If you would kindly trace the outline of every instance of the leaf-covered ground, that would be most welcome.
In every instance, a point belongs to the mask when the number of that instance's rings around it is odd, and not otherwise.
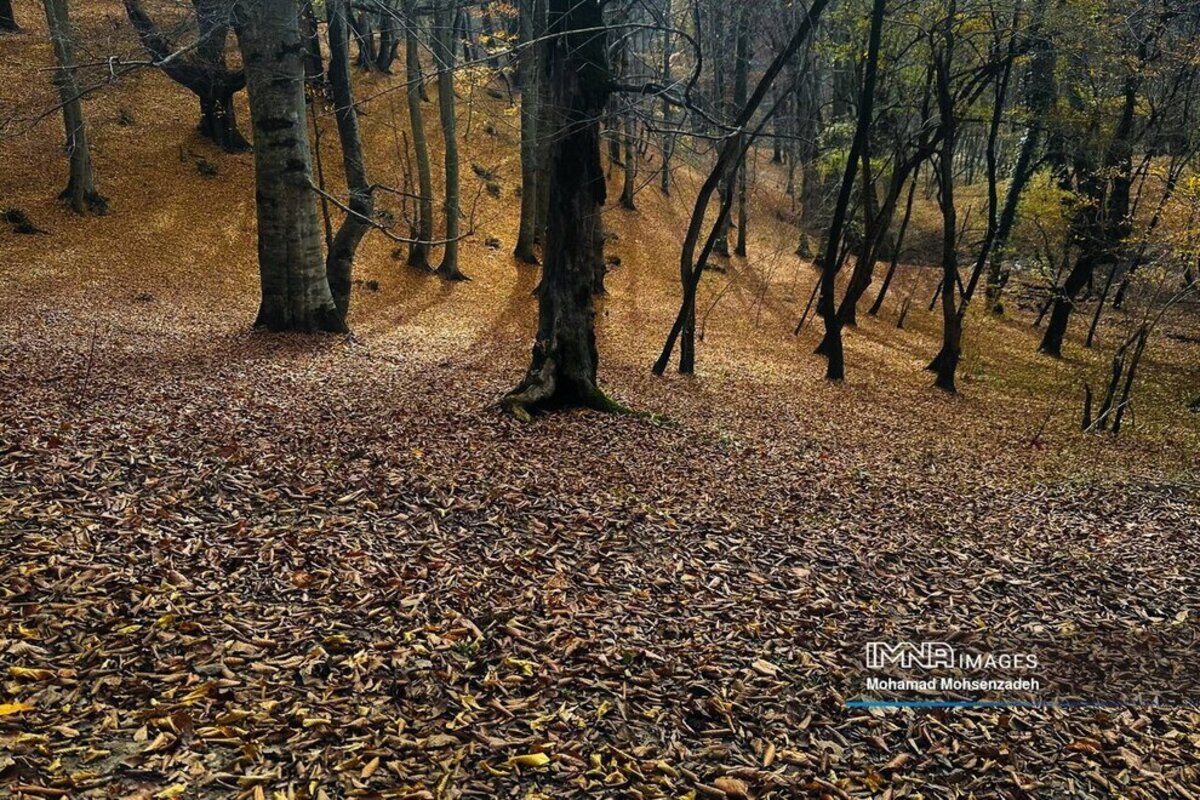
[[[1062,363],[1036,357],[1028,316],[969,320],[961,396],[934,393],[922,365],[936,349],[936,317],[914,309],[907,330],[894,329],[895,305],[848,336],[849,381],[825,385],[812,331],[790,336],[815,275],[791,255],[793,231],[772,218],[781,196],[756,193],[750,257],[707,279],[698,377],[654,379],[648,371],[676,304],[677,246],[695,178],[683,170],[672,199],[644,189],[637,212],[609,212],[619,264],[598,307],[603,382],[619,399],[664,421],[571,411],[520,424],[496,412],[495,401],[520,378],[533,328],[535,271],[510,261],[517,179],[515,117],[477,88],[459,86],[466,157],[499,174],[503,197],[482,196],[463,265],[472,282],[452,285],[406,271],[377,234],[363,248],[350,338],[271,336],[249,331],[256,303],[251,157],[218,154],[195,138],[192,101],[158,74],[140,73],[88,100],[100,184],[114,210],[105,218],[76,221],[52,202],[62,171],[55,117],[0,145],[0,194],[50,233],[0,239],[0,791],[28,797],[768,798],[813,797],[1200,797],[1200,701],[1197,428],[1185,405],[1197,384],[1194,345],[1160,336],[1151,347],[1132,426],[1117,441],[1076,432],[1080,376],[1100,374],[1103,357],[1073,345]],[[1050,709],[886,710],[848,707],[865,692],[864,644],[871,640],[947,640],[984,651],[1036,651]],[[373,172],[395,177],[390,81],[377,75],[360,81]],[[34,31],[0,42],[0,61],[30,72],[50,57]],[[0,89],[18,108],[43,100],[45,72]],[[99,30],[118,30],[120,4],[98,1],[86,21]],[[1182,315],[1170,330],[1195,335],[1195,317]],[[126,33],[109,33],[128,54],[137,50]],[[1072,701],[1126,701],[1127,705],[1070,707]],[[215,177],[197,172],[197,157],[217,165]]]

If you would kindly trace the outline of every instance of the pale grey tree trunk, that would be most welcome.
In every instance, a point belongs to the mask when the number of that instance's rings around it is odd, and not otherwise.
[[[295,0],[253,0],[240,7],[238,39],[246,76],[253,125],[259,262],[262,297],[255,325],[274,331],[345,331],[345,324],[335,306],[326,275],[312,180],[304,91],[306,50],[298,26],[299,6]]]
[[[63,114],[67,152],[69,160],[69,178],[67,187],[60,195],[77,214],[93,213],[102,214],[107,210],[107,202],[96,190],[89,146],[85,127],[79,87],[74,68],[74,39],[68,13],[67,0],[43,0],[57,67],[53,80],[59,91]]]
[[[455,15],[453,0],[437,0],[435,8],[433,47],[437,68],[439,114],[444,140],[444,189],[445,243],[442,260],[437,270],[438,275],[450,280],[466,280],[458,265],[458,247],[460,203],[459,159],[456,132],[454,81],[455,49],[454,45]]]
[[[419,44],[415,3],[410,0],[406,5],[405,36],[406,88],[407,102],[418,176],[418,192],[420,197],[417,203],[414,237],[417,241],[410,245],[407,265],[429,271],[429,243],[433,237],[433,195],[428,148],[421,106],[423,81],[419,56]]]

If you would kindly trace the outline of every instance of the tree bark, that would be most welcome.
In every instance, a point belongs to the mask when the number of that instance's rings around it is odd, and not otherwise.
[[[539,290],[539,322],[530,367],[523,381],[501,402],[516,417],[528,420],[530,412],[545,408],[579,405],[608,410],[614,407],[597,386],[598,353],[595,340],[592,289],[594,277],[594,242],[585,223],[605,201],[605,181],[600,159],[599,119],[609,95],[609,78],[604,37],[586,31],[602,27],[601,5],[595,0],[549,0],[549,31],[555,35],[548,44],[542,76],[549,84],[549,213],[543,275]]]
[[[661,104],[664,131],[662,135],[662,161],[660,175],[660,188],[664,195],[669,195],[671,186],[670,163],[674,142],[674,136],[669,130],[672,124],[672,110],[670,104],[664,94]],[[661,57],[660,80],[662,86],[669,86],[671,82],[671,72],[672,34],[670,29],[672,25],[672,0],[664,0],[663,25],[661,36]]]
[[[405,42],[406,82],[406,96],[418,178],[418,192],[420,196],[416,204],[416,217],[413,234],[414,241],[409,246],[407,265],[426,271],[431,271],[429,260],[429,243],[433,238],[433,194],[430,162],[421,103],[421,89],[423,82],[420,65],[415,0],[409,0],[406,7]]]
[[[365,171],[363,149],[350,76],[348,8],[349,0],[325,0],[328,17],[328,34],[330,51],[329,80],[335,106],[335,113],[349,197],[349,211],[334,237],[326,259],[326,269],[330,288],[336,308],[343,321],[347,320],[351,295],[353,261],[359,244],[371,226],[373,210],[372,190]]]
[[[437,68],[439,116],[444,140],[444,193],[445,241],[442,260],[436,271],[439,276],[452,281],[467,280],[458,266],[460,198],[459,158],[456,128],[454,84],[453,72],[455,61],[454,34],[454,0],[438,0],[435,4],[435,33],[433,47]]]
[[[292,0],[256,0],[243,6],[239,15],[238,39],[246,76],[254,133],[256,200],[258,227],[258,252],[262,297],[255,325],[274,331],[346,331],[345,325],[334,303],[325,270],[313,187],[305,109],[305,50],[298,24],[297,4]]]
[[[0,0],[0,32],[18,32],[20,28],[15,19],[11,0]]]
[[[228,152],[243,152],[249,149],[249,144],[237,128],[234,96],[246,86],[243,70],[230,70],[226,64],[225,52],[229,28],[228,5],[221,0],[194,0],[198,27],[198,41],[194,53],[164,64],[162,68],[166,75],[196,95],[200,106],[200,133]],[[140,0],[123,0],[126,12],[144,48],[156,61],[163,61],[177,52],[177,46],[164,35],[142,7]]]
[[[961,318],[957,312],[955,296],[958,284],[957,237],[957,217],[954,196],[954,159],[957,140],[957,124],[954,114],[954,97],[951,85],[951,71],[953,62],[955,17],[957,9],[957,0],[949,0],[940,50],[934,57],[935,78],[941,133],[941,150],[938,160],[939,198],[943,219],[942,244],[942,262],[943,276],[941,293],[943,320],[943,338],[941,351],[928,367],[936,372],[935,386],[951,393],[956,391],[955,380],[961,345]]]
[[[66,189],[59,195],[78,214],[104,214],[107,209],[107,200],[96,191],[92,163],[84,121],[80,92],[74,69],[74,39],[68,12],[67,0],[44,0],[44,6],[57,66],[54,76],[54,82],[59,91],[62,107],[69,167],[69,177]]]
[[[538,0],[520,0],[518,11],[520,51],[518,61],[521,89],[520,127],[521,191],[520,222],[514,256],[521,263],[538,264],[534,248],[536,236],[539,159],[538,134],[538,113],[539,83],[538,54],[543,45],[535,42],[541,26],[535,16],[540,4]]]
[[[894,245],[888,270],[880,287],[878,294],[868,312],[872,316],[876,316],[880,310],[895,275],[902,252],[905,237],[911,217],[920,168],[914,170],[909,184],[904,213]]]
[[[1139,90],[1141,85],[1141,72],[1139,68],[1131,71],[1125,78],[1122,109],[1099,169],[1093,170],[1084,178],[1083,193],[1092,201],[1083,205],[1079,239],[1080,252],[1070,273],[1055,297],[1049,321],[1039,349],[1043,353],[1060,358],[1070,317],[1078,294],[1086,286],[1090,285],[1097,266],[1115,263],[1120,245],[1129,232],[1130,224],[1128,217],[1132,179],[1133,130]],[[1139,67],[1147,61],[1149,46],[1156,33],[1150,32],[1139,41],[1137,54]]]
[[[748,76],[750,57],[750,37],[747,6],[739,10],[735,46],[735,61],[733,99],[735,108],[740,109],[745,105],[748,91]],[[738,219],[734,250],[734,254],[741,257],[746,257],[746,230],[748,219],[747,206],[746,165],[744,155],[739,164],[736,178],[737,186]]]
[[[398,33],[399,28],[396,17],[397,11],[391,3],[384,0],[381,5],[380,16],[380,38],[375,63],[376,68],[386,74],[390,74],[392,65],[397,57],[400,40]]]
[[[836,278],[841,265],[838,255],[848,208],[855,181],[857,167],[863,153],[868,151],[870,129],[873,118],[873,107],[882,28],[886,7],[886,0],[873,0],[868,45],[861,96],[858,103],[858,119],[834,213],[827,236],[821,274],[818,310],[822,317],[825,329],[823,347],[827,362],[826,378],[830,380],[844,380],[844,356],[841,332],[842,324],[835,302]]]

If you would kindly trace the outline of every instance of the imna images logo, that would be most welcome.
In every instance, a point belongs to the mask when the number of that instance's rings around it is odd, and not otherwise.
[[[890,667],[905,669],[985,669],[1025,670],[1038,668],[1037,655],[1030,653],[979,653],[959,652],[947,642],[890,642],[873,641],[866,644],[866,665],[868,669],[884,669]]]
[[[873,641],[866,645],[866,660],[868,669],[881,669],[891,666],[896,666],[905,669],[920,668],[924,669],[951,668],[955,666],[955,652],[952,646],[944,642],[923,642],[919,643],[907,642],[892,643]]]

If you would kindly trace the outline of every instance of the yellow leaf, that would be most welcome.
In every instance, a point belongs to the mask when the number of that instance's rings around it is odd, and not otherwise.
[[[507,762],[510,766],[518,766],[536,768],[546,766],[551,760],[549,756],[544,753],[537,753],[523,754],[509,758]]]
[[[175,784],[158,792],[153,796],[158,800],[168,800],[183,794],[188,789],[187,784]]]
[[[33,710],[34,706],[32,704],[21,702],[0,704],[0,716],[6,716]]]
[[[486,761],[481,762],[484,769],[492,776],[501,777],[511,773],[507,770],[502,770],[492,766],[491,764]]]
[[[52,670],[17,666],[12,666],[9,670],[10,677],[37,681],[50,680],[56,675]]]

